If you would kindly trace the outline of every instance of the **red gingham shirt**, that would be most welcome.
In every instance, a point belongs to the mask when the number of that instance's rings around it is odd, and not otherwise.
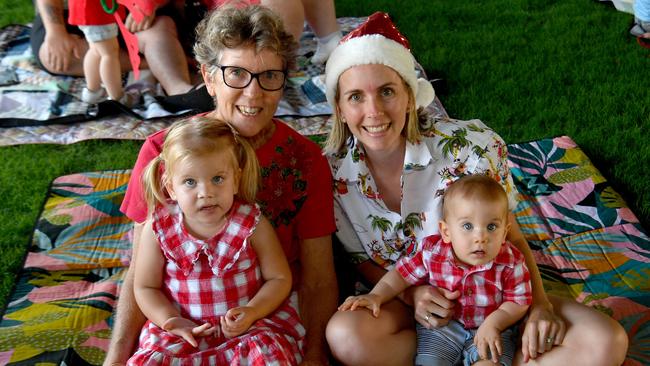
[[[476,328],[480,326],[487,316],[499,307],[502,303],[507,301],[522,305],[530,305],[532,301],[532,293],[529,272],[525,264],[525,259],[522,253],[509,242],[504,242],[500,251],[494,260],[483,265],[470,267],[457,261],[453,253],[453,249],[450,243],[445,243],[438,234],[424,238],[422,250],[411,257],[404,257],[397,262],[396,269],[407,282],[413,285],[421,285],[426,283],[452,291],[459,290],[461,294],[454,318],[463,323],[466,328]]]
[[[263,284],[258,258],[248,239],[253,232],[261,214],[258,206],[235,200],[229,214],[228,221],[223,230],[208,240],[200,240],[191,236],[184,227],[182,213],[177,205],[170,201],[168,205],[158,207],[153,214],[153,229],[166,259],[166,264],[163,276],[165,294],[180,310],[182,316],[201,324],[205,322],[218,325],[222,316],[231,308],[246,305]],[[193,347],[181,338],[167,332],[150,322],[146,323],[140,336],[139,349],[129,361],[129,365],[154,364],[167,364],[172,363],[182,365],[207,364],[245,364],[249,365],[296,364],[301,361],[305,330],[301,324],[297,309],[297,301],[292,296],[270,315],[255,322],[247,332],[235,338],[227,339],[219,330],[215,336],[201,337],[198,349]]]

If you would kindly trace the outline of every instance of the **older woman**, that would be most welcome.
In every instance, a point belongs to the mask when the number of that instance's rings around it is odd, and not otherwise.
[[[365,23],[345,37],[331,55],[326,67],[327,99],[334,107],[336,119],[326,147],[335,182],[335,214],[338,236],[363,279],[373,285],[400,257],[412,255],[426,236],[438,233],[442,193],[451,182],[467,174],[488,174],[500,182],[509,197],[511,210],[516,203],[515,189],[506,163],[506,146],[501,138],[478,120],[436,122],[424,137],[418,125],[417,108],[428,105],[434,97],[431,85],[425,80],[416,77],[407,39],[399,33],[386,14],[376,13]],[[523,253],[531,273],[533,301],[521,332],[522,352],[518,352],[514,364],[569,365],[617,365],[623,362],[627,347],[627,337],[622,327],[612,319],[572,300],[546,296],[540,275],[530,249],[512,213],[508,216],[511,228],[507,236]],[[425,327],[435,327],[448,323],[458,294],[424,285],[403,293],[400,299],[385,304],[377,319],[366,310],[337,312],[328,323],[326,336],[333,355],[346,365],[412,365],[416,348],[415,320]]]
[[[214,97],[216,109],[206,115],[228,122],[253,144],[262,169],[262,186],[257,199],[265,215],[274,226],[293,272],[294,290],[298,293],[301,317],[307,331],[307,342],[303,364],[326,364],[327,358],[324,330],[327,321],[335,309],[337,294],[330,235],[335,229],[332,204],[331,177],[327,163],[318,146],[273,117],[282,95],[288,69],[292,66],[296,43],[284,29],[281,21],[269,9],[259,6],[239,8],[222,7],[206,16],[197,29],[198,39],[194,48],[208,92]],[[117,318],[106,365],[123,363],[133,350],[138,332],[145,319],[136,305],[133,296],[133,271],[130,267],[122,288],[117,308]],[[140,152],[121,208],[124,213],[135,222],[132,264],[137,254],[141,223],[148,217],[140,180],[143,167],[160,153],[166,130],[148,136]]]

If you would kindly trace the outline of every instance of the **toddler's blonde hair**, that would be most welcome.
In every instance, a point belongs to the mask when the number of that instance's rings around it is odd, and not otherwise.
[[[202,116],[176,121],[168,130],[164,142],[162,152],[148,164],[143,173],[142,180],[146,201],[150,211],[159,203],[164,204],[168,198],[164,186],[170,182],[176,166],[180,163],[192,158],[217,151],[230,150],[232,157],[232,164],[235,169],[241,169],[241,176],[238,189],[237,197],[249,203],[255,202],[255,198],[260,184],[260,170],[258,161],[254,150],[248,141],[237,134],[235,130],[228,124],[220,120]]]

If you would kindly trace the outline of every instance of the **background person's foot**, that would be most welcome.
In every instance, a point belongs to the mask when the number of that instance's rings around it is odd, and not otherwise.
[[[317,48],[314,54],[311,59],[311,63],[317,65],[321,65],[325,63],[328,59],[330,55],[335,48],[342,37],[342,34],[339,30],[325,37],[317,39]]]
[[[636,37],[639,37],[650,38],[650,21],[643,21],[635,17],[635,20],[633,25],[630,30],[630,34]]]
[[[81,94],[81,100],[86,103],[91,104],[96,104],[101,102],[107,99],[107,94],[104,88],[100,87],[98,90],[94,91],[89,90],[88,88],[84,87]]]

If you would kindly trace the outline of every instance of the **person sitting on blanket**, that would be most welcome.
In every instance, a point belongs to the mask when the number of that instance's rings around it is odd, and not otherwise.
[[[221,6],[228,5],[244,6],[251,5],[262,5],[274,11],[282,20],[287,31],[293,36],[295,40],[299,41],[303,32],[305,20],[312,29],[316,37],[317,48],[310,61],[314,64],[320,65],[325,63],[331,52],[335,47],[342,36],[336,18],[334,0],[201,0],[202,6],[209,10],[213,10]],[[202,19],[202,14],[186,15],[186,21],[180,26],[181,32],[186,31],[183,36],[186,42],[193,43],[194,30],[196,25],[192,23],[191,19]]]
[[[134,279],[134,293],[138,305],[148,320],[142,330],[138,349],[128,361],[128,365],[159,364],[201,364],[296,365],[301,361],[304,330],[298,315],[297,298],[287,300],[291,287],[291,272],[274,229],[255,203],[260,174],[255,152],[246,139],[239,137],[227,123],[206,117],[195,117],[174,123],[166,134],[161,154],[145,168],[142,178],[148,206],[152,216],[145,224],[141,234]]]
[[[411,257],[402,257],[393,269],[387,272],[368,294],[348,297],[338,309],[342,311],[353,310],[362,307],[368,308],[375,317],[379,316],[381,304],[393,299],[411,285],[421,285],[426,284],[460,294],[457,300],[461,307],[448,324],[440,327],[416,325],[417,337],[416,365],[456,365],[464,361],[464,365],[511,365],[516,347],[514,324],[523,318],[532,300],[531,293],[530,275],[521,252],[504,238],[509,230],[508,215],[508,197],[500,184],[490,177],[483,175],[468,175],[456,181],[448,187],[443,196],[442,217],[439,222],[440,234],[425,237],[420,249]]]
[[[208,92],[215,98],[216,109],[208,113],[208,117],[228,121],[242,137],[247,138],[255,149],[262,170],[262,187],[256,197],[262,211],[276,230],[292,271],[293,291],[297,292],[300,305],[300,316],[306,330],[304,363],[326,365],[328,356],[324,335],[325,325],[336,308],[338,293],[332,253],[331,235],[335,229],[330,170],[318,145],[301,135],[273,116],[281,99],[287,71],[293,65],[296,46],[292,36],[286,32],[280,19],[270,10],[261,6],[250,6],[245,8],[222,7],[208,14],[197,28],[198,40],[194,48]],[[124,363],[133,351],[138,331],[145,320],[134,299],[133,290],[133,275],[136,270],[142,226],[148,214],[140,180],[144,166],[159,155],[166,129],[148,137],[141,149],[120,210],[135,222],[133,244],[133,266],[129,269],[121,289],[110,347],[104,365]]]
[[[35,0],[36,14],[34,19],[30,38],[32,50],[38,64],[45,70],[53,74],[79,76],[84,76],[83,59],[88,49],[88,45],[80,29],[68,23],[68,11],[64,6],[64,0]],[[176,27],[171,17],[165,14],[165,8],[158,15],[154,14],[144,18],[140,23],[136,22],[130,14],[126,17],[125,26],[136,35],[140,52],[142,53],[152,74],[159,82],[168,95],[182,94],[190,90],[192,86],[189,72],[183,50],[177,35]],[[129,70],[131,66],[125,49],[120,52],[121,70]]]
[[[413,256],[420,248],[423,238],[439,232],[438,223],[441,213],[441,197],[449,184],[467,174],[489,175],[500,183],[508,195],[511,210],[516,207],[517,194],[508,167],[506,146],[501,137],[478,120],[464,121],[449,119],[419,123],[417,108],[427,106],[434,98],[433,88],[425,79],[417,79],[408,41],[397,29],[386,14],[378,13],[345,37],[332,53],[326,66],[326,96],[336,115],[326,148],[334,178],[335,212],[338,237],[363,280],[372,285],[401,258]],[[612,318],[570,299],[546,296],[534,257],[511,211],[508,216],[510,227],[506,238],[524,254],[531,276],[533,300],[521,329],[522,352],[516,352],[514,363],[518,365],[526,363],[546,365],[618,365],[624,361],[628,339],[623,327]],[[424,327],[446,325],[457,307],[455,293],[428,285],[410,287],[396,300],[386,303],[376,319],[367,311],[336,312],[327,325],[326,336],[333,355],[345,364],[404,365],[412,363],[416,349],[416,334],[413,318]]]

